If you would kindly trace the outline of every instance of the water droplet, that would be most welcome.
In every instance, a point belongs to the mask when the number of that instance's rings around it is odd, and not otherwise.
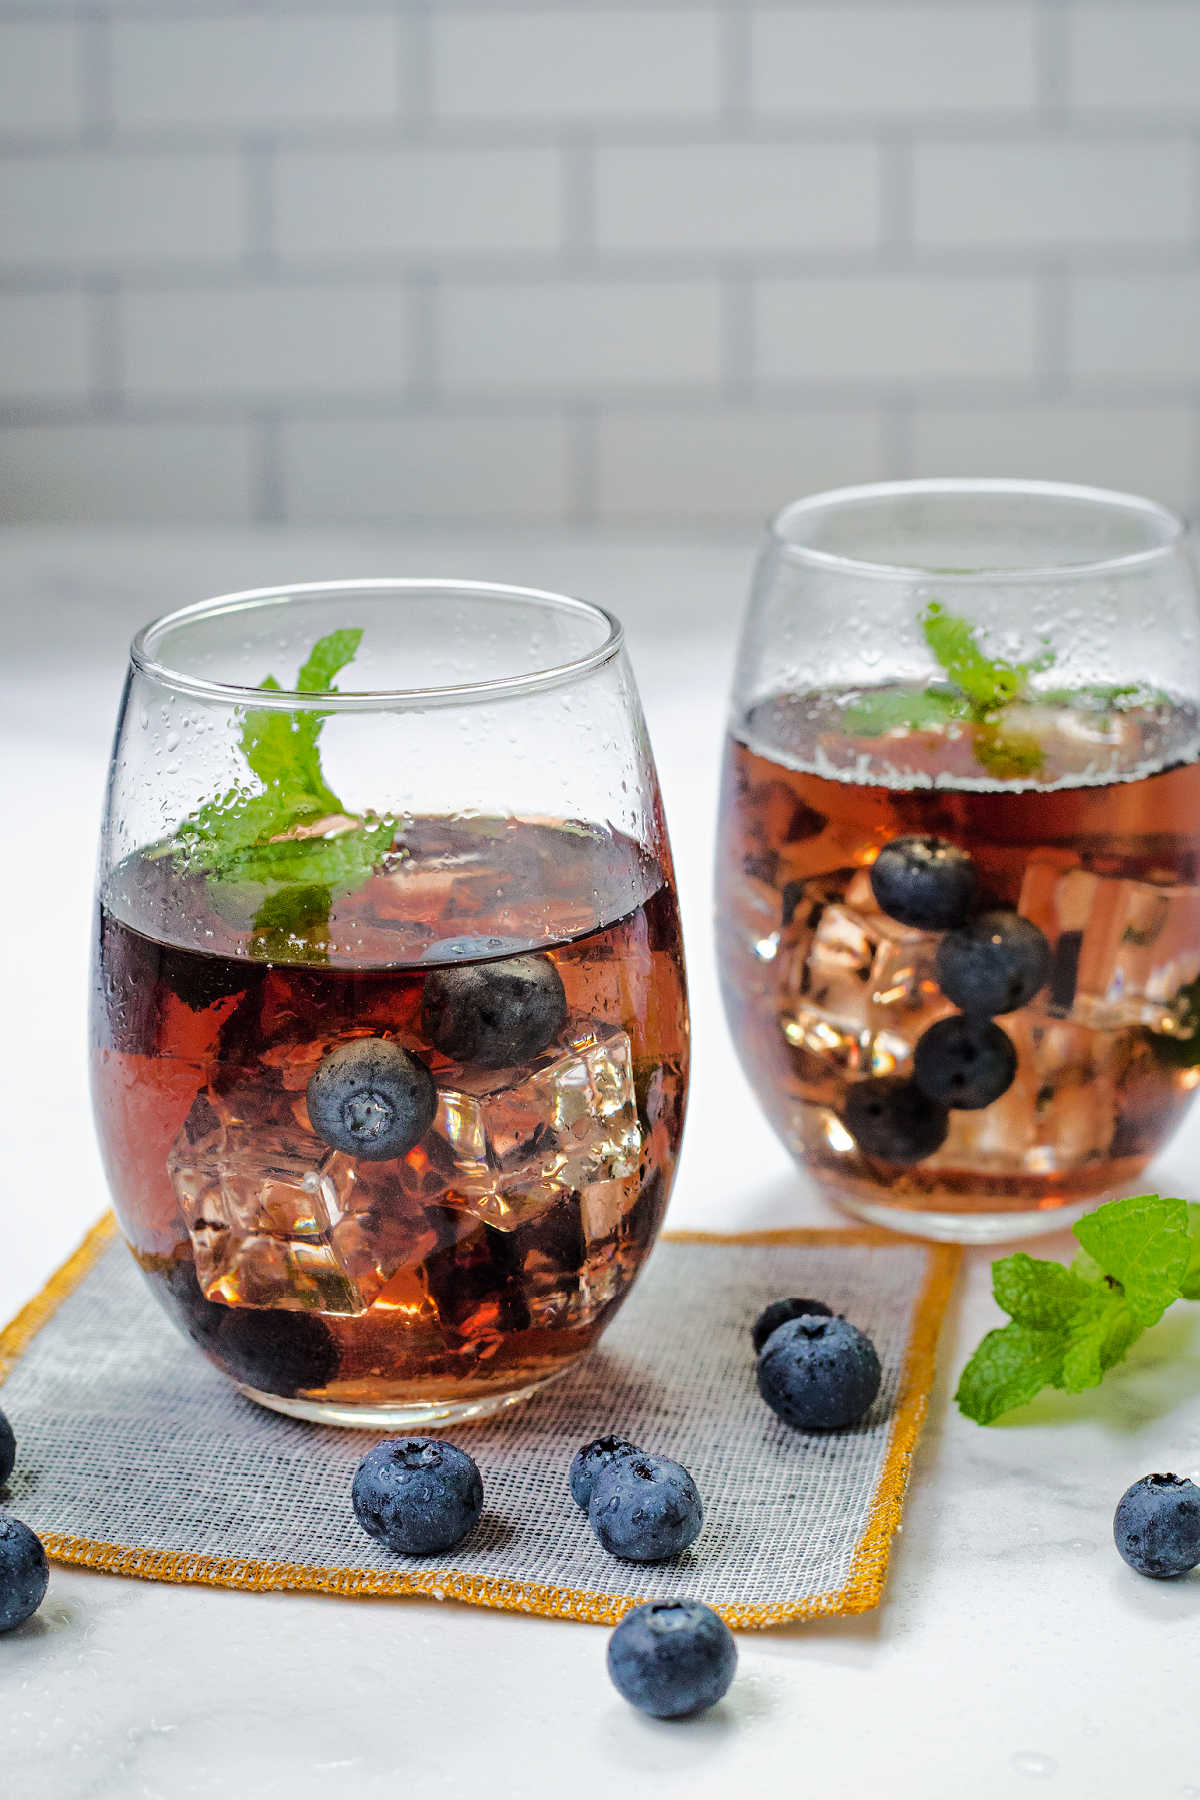
[[[1039,1779],[1047,1778],[1056,1773],[1058,1765],[1055,1759],[1042,1753],[1027,1751],[1021,1751],[1013,1754],[1010,1760],[1012,1766],[1017,1772],[1032,1778]]]

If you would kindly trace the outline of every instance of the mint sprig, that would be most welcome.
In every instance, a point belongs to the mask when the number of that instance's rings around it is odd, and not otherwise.
[[[392,844],[397,821],[389,817],[351,815],[324,778],[318,744],[327,714],[315,709],[251,708],[245,715],[238,746],[258,787],[236,786],[195,811],[182,825],[170,849],[182,870],[203,872],[215,903],[229,896],[254,898],[251,952],[275,960],[295,953],[320,954],[335,896],[359,887]],[[297,675],[295,691],[314,694],[336,691],[333,678],[355,657],[363,632],[344,628],[318,640]],[[268,675],[259,686],[262,692],[282,692],[276,677]]]
[[[1049,1386],[1074,1394],[1098,1385],[1107,1371],[1123,1359],[1134,1342],[1177,1299],[1200,1299],[1200,1206],[1178,1199],[1150,1194],[1109,1202],[1079,1220],[1073,1229],[1082,1249],[1070,1267],[1019,1252],[993,1263],[993,1295],[1011,1322],[986,1334],[963,1370],[955,1397],[961,1412],[981,1424],[989,1424]]]

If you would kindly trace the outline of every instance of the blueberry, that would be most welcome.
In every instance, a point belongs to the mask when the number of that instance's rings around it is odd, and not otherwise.
[[[622,1457],[642,1455],[638,1447],[618,1435],[605,1435],[595,1439],[578,1451],[570,1466],[568,1480],[571,1496],[585,1513],[588,1509],[594,1483],[600,1472]]]
[[[883,911],[905,925],[926,930],[944,930],[962,924],[968,916],[976,894],[978,874],[968,854],[946,840],[931,836],[902,836],[884,845],[870,870],[870,882],[876,902]]]
[[[375,1037],[355,1039],[338,1047],[324,1058],[309,1081],[306,1098],[310,1122],[316,1135],[334,1148],[372,1162],[404,1157],[425,1134],[437,1110],[437,1092],[430,1072],[421,1061],[390,1040]]]
[[[543,955],[524,955],[497,962],[467,964],[431,972],[424,986],[423,1021],[426,1034],[440,1052],[458,1061],[487,1068],[504,1067],[534,1057],[548,1046],[566,1022],[567,1006],[561,978],[551,959]]]
[[[915,1163],[934,1153],[944,1142],[949,1125],[946,1109],[928,1096],[915,1083],[897,1076],[884,1076],[857,1082],[847,1089],[842,1120],[863,1154],[902,1164]]]
[[[352,1500],[355,1514],[364,1531],[397,1555],[426,1555],[450,1550],[463,1541],[477,1524],[483,1505],[482,1477],[472,1457],[453,1444],[431,1438],[408,1437],[380,1442],[361,1459],[353,1479]]]
[[[1010,1088],[1016,1072],[1017,1056],[1014,1045],[1003,1029],[990,1020],[959,1014],[938,1021],[922,1034],[914,1049],[913,1078],[920,1089],[933,1100],[951,1109],[974,1110],[989,1106]]]
[[[635,1456],[615,1459],[594,1480],[588,1511],[589,1522],[604,1549],[613,1555],[632,1562],[659,1562],[686,1549],[698,1537],[703,1521],[703,1505],[693,1480],[683,1467],[665,1458],[640,1453]]]
[[[529,940],[497,935],[468,935],[435,940],[426,945],[422,952],[422,961],[437,963],[452,963],[509,956],[527,951],[529,947]]]
[[[1122,1496],[1115,1511],[1113,1526],[1115,1546],[1126,1563],[1140,1574],[1159,1579],[1178,1577],[1200,1564],[1200,1488],[1191,1481],[1171,1473],[1151,1473],[1131,1485]]]
[[[771,1334],[758,1360],[757,1375],[759,1390],[766,1403],[786,1423],[800,1429],[840,1429],[858,1422],[876,1399],[881,1381],[881,1366],[872,1341],[844,1318],[806,1318],[786,1321]]]
[[[317,1390],[327,1386],[337,1372],[338,1348],[324,1320],[308,1312],[227,1306],[207,1299],[199,1285],[192,1260],[171,1261],[165,1268],[142,1269],[175,1325],[196,1345],[230,1373],[235,1380],[261,1391],[289,1397],[302,1390]]]
[[[832,1316],[832,1309],[822,1301],[802,1298],[786,1298],[771,1302],[759,1315],[752,1328],[753,1347],[756,1355],[761,1351],[767,1339],[779,1325],[791,1319],[804,1316]]]
[[[14,1468],[16,1459],[16,1440],[12,1427],[4,1413],[0,1410],[0,1489],[6,1483]]]
[[[943,994],[964,1012],[987,1016],[1010,1012],[1026,1004],[1042,988],[1051,967],[1048,941],[1036,925],[1014,912],[998,910],[981,913],[967,925],[946,935],[938,946],[934,970]]]
[[[37,1610],[45,1595],[49,1579],[49,1569],[44,1549],[38,1537],[25,1525],[6,1512],[0,1510],[0,1634],[18,1627]]]
[[[610,1638],[606,1657],[610,1677],[621,1696],[641,1711],[658,1718],[677,1718],[700,1712],[718,1702],[732,1683],[737,1661],[736,1641],[723,1620],[710,1608],[695,1600],[661,1600],[641,1604],[627,1613]]]

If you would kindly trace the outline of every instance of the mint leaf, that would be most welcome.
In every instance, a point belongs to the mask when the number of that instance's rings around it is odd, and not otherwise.
[[[1039,1330],[1014,1322],[987,1333],[963,1370],[955,1395],[960,1411],[980,1424],[989,1424],[1008,1411],[1033,1399],[1044,1386],[1060,1383],[1068,1340],[1064,1330]]]
[[[1107,1203],[1078,1221],[1073,1229],[1077,1240],[1107,1275],[1121,1284],[1131,1315],[1140,1327],[1152,1326],[1179,1294],[1191,1255],[1186,1202],[1156,1195],[1141,1195]]]
[[[1188,1202],[1186,1206],[1188,1239],[1190,1255],[1188,1264],[1180,1283],[1180,1296],[1189,1300],[1200,1300],[1200,1205]]]
[[[898,729],[935,730],[952,721],[969,717],[969,708],[962,696],[945,689],[930,688],[926,690],[912,689],[881,689],[866,693],[845,707],[840,728],[848,735],[874,737]]]
[[[360,646],[363,634],[362,628],[345,628],[333,632],[318,640],[298,673],[296,687],[300,692],[335,692],[333,677],[353,660]]]
[[[1106,1285],[1087,1293],[1068,1324],[1068,1344],[1064,1356],[1060,1385],[1068,1392],[1077,1393],[1099,1384],[1105,1372],[1125,1355],[1142,1328],[1134,1318],[1119,1285]]]
[[[1003,658],[990,658],[985,655],[969,622],[947,612],[939,601],[931,600],[919,618],[928,646],[950,680],[966,697],[975,716],[981,718],[1006,706],[1026,692],[1029,675],[1052,666],[1055,655],[1048,647],[1039,657],[1028,663],[1013,663]]]
[[[1065,1328],[1091,1291],[1088,1282],[1059,1263],[1033,1258],[1022,1251],[994,1262],[992,1270],[993,1292],[998,1305],[1017,1323],[1041,1330]]]

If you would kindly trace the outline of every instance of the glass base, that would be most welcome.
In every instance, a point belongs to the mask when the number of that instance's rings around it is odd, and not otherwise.
[[[437,1429],[484,1418],[529,1398],[562,1371],[511,1391],[487,1394],[470,1398],[407,1403],[394,1405],[342,1404],[279,1396],[261,1391],[241,1383],[235,1384],[242,1395],[264,1407],[307,1422],[356,1429],[372,1428],[398,1434]]]
[[[901,1235],[964,1245],[992,1245],[1067,1229],[1106,1196],[1045,1209],[988,1213],[958,1213],[912,1210],[882,1203],[877,1204],[827,1188],[826,1193],[842,1210],[867,1223]]]

